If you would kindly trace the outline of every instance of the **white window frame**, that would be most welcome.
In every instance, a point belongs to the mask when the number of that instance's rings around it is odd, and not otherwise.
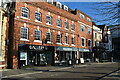
[[[71,27],[71,31],[76,31],[75,30],[75,26],[72,22]],[[73,30],[72,25],[74,25],[74,30]]]
[[[85,26],[84,25],[80,25],[80,28],[83,33],[85,31]],[[82,29],[84,30],[82,31]],[[84,29],[83,28],[84,28]]]
[[[56,44],[61,44],[61,35],[59,34],[56,35]],[[60,42],[57,42],[57,36],[58,35],[60,35]]]
[[[46,2],[53,4],[53,0],[46,0],[48,1]],[[51,2],[49,2],[49,1],[50,1]]]
[[[85,47],[86,43],[86,39],[83,37],[81,37],[81,46],[83,47]],[[82,44],[82,39],[84,39],[84,46]]]
[[[83,19],[85,18],[83,14],[80,13],[80,18]]]
[[[48,15],[46,15],[46,24],[48,25],[52,25],[52,16]],[[49,16],[51,18],[49,22],[47,22],[47,16]]]
[[[59,8],[62,8],[62,4],[60,2],[56,2],[56,6]],[[59,5],[61,6],[58,6]]]
[[[75,38],[74,36],[73,38],[72,36],[71,41],[72,46],[76,45],[75,44]],[[74,45],[72,42],[72,37],[73,39],[74,39]]]
[[[86,21],[91,22],[91,19],[89,18],[86,19],[88,20]]]
[[[36,30],[33,32],[38,31],[40,31],[40,36],[39,34],[40,38],[41,39],[37,40],[35,38],[35,32],[34,35],[34,42],[37,42],[42,43],[41,38],[41,31],[40,30]]]
[[[24,27],[21,27],[20,30],[20,40],[26,41],[30,41],[28,39],[28,28]],[[27,30],[27,39],[21,38],[21,30],[22,28],[26,28]]]
[[[64,10],[67,11],[68,11],[68,7],[65,5],[64,6]]]
[[[62,23],[61,19],[57,19],[56,21],[56,26],[58,27],[62,27]],[[58,26],[58,22],[57,21],[60,20],[60,26]]]
[[[69,28],[69,24],[68,21],[66,21],[64,23],[64,27],[67,31]],[[67,26],[68,28],[66,28],[65,23],[67,22]]]
[[[88,34],[90,34],[91,34],[91,28],[88,28]],[[90,33],[89,33],[89,32],[90,32]]]
[[[37,22],[41,22],[42,20],[42,13],[36,11],[35,14],[35,21]],[[39,19],[40,17],[40,21],[36,19],[36,13],[39,13],[40,15]],[[38,16],[37,15],[37,17],[38,17]]]
[[[46,32],[46,40],[47,38],[47,33],[50,33],[50,41],[47,41],[47,43],[51,43],[52,41],[52,37],[51,32]]]
[[[21,14],[21,18],[28,19],[29,18],[29,9],[25,7],[20,8],[22,9],[21,12],[22,16]],[[25,17],[22,15],[26,13],[23,13],[23,8],[27,9],[28,11],[27,10],[27,15],[28,17]]]
[[[92,46],[92,42],[91,39],[88,39],[89,42],[90,40],[90,46],[88,44],[88,47],[90,47]]]
[[[65,35],[64,37],[65,39],[65,36],[67,36],[67,42],[66,44],[66,39],[63,40],[65,40],[65,45],[68,45],[69,44],[68,39],[69,39],[68,35]]]

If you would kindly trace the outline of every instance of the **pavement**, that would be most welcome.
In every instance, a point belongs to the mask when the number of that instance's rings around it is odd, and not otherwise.
[[[118,63],[111,62],[108,62],[104,63],[89,63],[76,65],[70,66],[44,66],[36,67],[32,67],[21,69],[5,69],[1,71],[2,75],[2,80],[23,80],[25,77],[25,80],[29,80],[34,78],[36,80],[37,77],[38,79],[39,80],[41,78],[54,78],[58,80],[58,78],[68,78],[72,79],[72,78],[76,79],[80,78],[80,80],[120,80],[120,74],[119,76],[120,70],[118,68]],[[16,79],[11,79],[11,78],[15,78]]]

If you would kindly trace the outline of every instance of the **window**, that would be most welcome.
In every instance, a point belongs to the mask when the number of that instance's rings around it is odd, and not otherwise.
[[[83,19],[84,19],[84,15],[82,14],[80,14],[80,18]]]
[[[65,44],[68,44],[68,36],[65,36]]]
[[[57,26],[60,27],[61,27],[61,20],[59,19],[57,19]]]
[[[56,42],[59,43],[61,43],[61,35],[59,34],[57,34],[56,38]]]
[[[85,26],[81,25],[81,31],[84,32],[85,28]]]
[[[82,46],[85,46],[85,38],[81,38]]]
[[[34,39],[36,40],[40,40],[41,35],[41,31],[37,30],[35,30],[35,34]]]
[[[86,21],[91,22],[91,19],[89,18],[86,19],[88,20]]]
[[[68,22],[64,22],[64,25],[65,29],[68,29]]]
[[[73,30],[75,30],[74,24],[71,24],[71,30],[75,31]]]
[[[52,17],[47,15],[46,18],[46,23],[51,25],[52,23]]]
[[[35,18],[37,21],[41,21],[41,13],[37,12],[35,12]]]
[[[20,36],[21,34],[20,38],[23,39],[28,39],[28,28],[24,27],[21,27],[21,31]]]
[[[28,18],[29,16],[28,17],[29,13],[29,10],[27,9],[28,8],[22,7],[22,17]]]
[[[97,33],[95,33],[95,38],[97,38]]]
[[[88,28],[88,34],[90,34],[91,30],[92,29]]]
[[[71,39],[72,42],[70,43],[75,44],[75,38],[73,36]]]
[[[67,11],[68,11],[68,7],[64,5],[64,10]]]
[[[47,0],[48,3],[53,4],[53,0]]]
[[[57,2],[56,6],[60,8],[62,8],[62,4],[59,2]]]
[[[88,40],[88,46],[91,47],[91,40]]]
[[[46,34],[46,40],[49,42],[51,42],[51,34],[52,33],[48,32]]]

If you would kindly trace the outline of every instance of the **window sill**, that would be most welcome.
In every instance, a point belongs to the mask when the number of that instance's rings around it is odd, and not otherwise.
[[[19,39],[22,41],[30,41],[27,39]]]
[[[60,43],[55,43],[61,45],[63,44]]]
[[[21,16],[21,18],[29,20],[31,19]]]
[[[57,26],[55,27],[61,28],[61,26]]]
[[[64,43],[66,44],[64,45],[70,45],[68,44]]]
[[[76,31],[74,30],[70,30],[74,32]]]
[[[52,24],[46,23],[46,25],[51,25],[52,27]]]
[[[42,41],[38,40],[34,40],[34,42],[42,43]]]
[[[68,30],[66,27],[65,30]]]
[[[76,46],[73,44],[71,44],[71,46]]]
[[[42,23],[41,21],[35,20],[35,22]]]
[[[48,44],[51,44],[53,42],[47,41]]]

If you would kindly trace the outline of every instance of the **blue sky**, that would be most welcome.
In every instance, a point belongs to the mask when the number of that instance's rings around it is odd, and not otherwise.
[[[95,2],[60,2],[65,5],[66,5],[71,9],[73,10],[77,8],[78,9],[86,14],[94,19],[98,19],[103,17],[101,16],[93,14],[95,13],[95,12],[93,8],[95,7]],[[102,23],[96,23],[99,25],[100,24],[104,24]]]

